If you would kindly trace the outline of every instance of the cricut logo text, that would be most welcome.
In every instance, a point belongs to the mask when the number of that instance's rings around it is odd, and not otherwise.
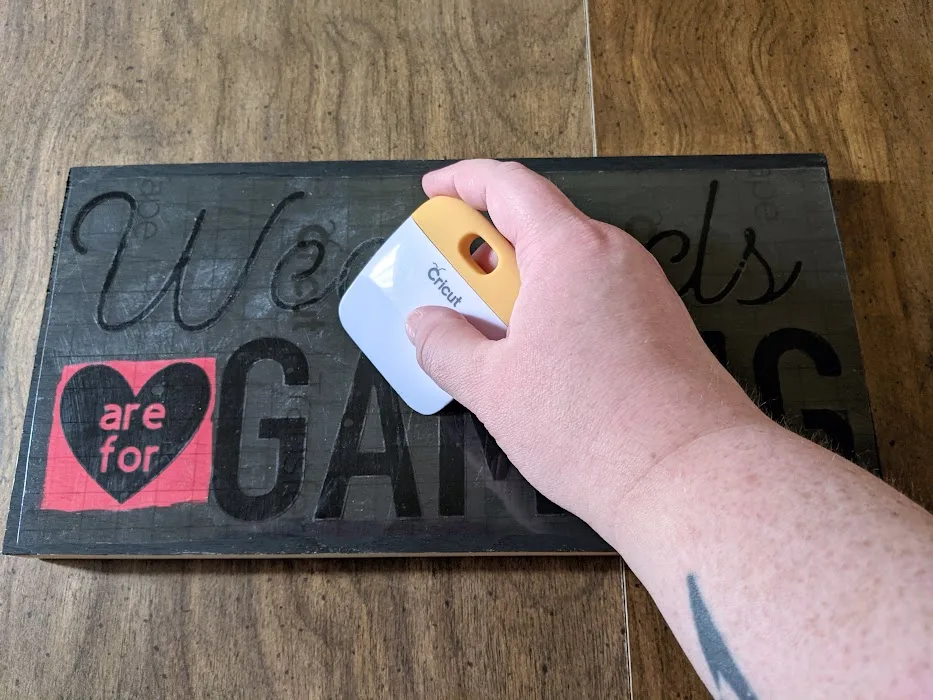
[[[435,262],[428,273],[428,277],[432,282],[448,300],[455,309],[462,300],[461,296],[454,296],[454,293],[448,285],[448,281],[441,277],[441,273],[447,268],[440,268]]]

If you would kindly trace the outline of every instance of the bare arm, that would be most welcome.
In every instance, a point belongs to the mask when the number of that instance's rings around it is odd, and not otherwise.
[[[933,517],[864,470],[775,425],[730,430],[702,438],[661,463],[627,500],[627,509],[599,528],[623,555],[652,594],[698,672],[717,697],[766,697],[924,698],[933,696]]]
[[[488,210],[498,229],[515,244],[523,284],[506,340],[488,341],[454,311],[434,308],[415,311],[408,325],[422,365],[447,391],[478,415],[525,477],[547,497],[585,519],[622,554],[653,596],[707,686],[718,697],[933,697],[933,517],[879,480],[841,458],[775,425],[758,410],[706,348],[682,303],[649,253],[622,231],[584,217],[550,182],[514,164],[470,160],[427,175],[425,192],[458,196],[476,208]]]

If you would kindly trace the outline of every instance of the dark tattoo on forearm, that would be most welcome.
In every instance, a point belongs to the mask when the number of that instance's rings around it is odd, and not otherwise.
[[[691,608],[701,648],[708,665],[717,689],[721,691],[723,685],[728,686],[738,698],[746,700],[757,700],[757,696],[738,667],[714,622],[708,609],[700,593],[694,574],[689,574],[687,578]]]

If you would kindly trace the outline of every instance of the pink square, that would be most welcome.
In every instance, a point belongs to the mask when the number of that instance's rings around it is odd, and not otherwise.
[[[212,470],[213,428],[212,418],[216,385],[214,357],[189,359],[146,361],[116,361],[66,366],[57,385],[41,508],[73,512],[91,510],[119,511],[149,507],[162,507],[180,503],[205,503],[208,498]]]

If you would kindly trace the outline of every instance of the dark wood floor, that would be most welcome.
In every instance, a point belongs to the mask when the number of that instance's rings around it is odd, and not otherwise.
[[[820,151],[828,154],[886,477],[925,506],[933,507],[933,292],[933,97],[930,3],[652,2],[553,0],[428,2],[149,0],[145,3],[0,0],[0,504],[5,518],[53,240],[69,165],[109,163],[562,155],[673,153]],[[330,562],[94,562],[63,564],[8,558],[0,559],[0,696],[25,698],[120,697],[698,697],[705,693],[642,587],[612,559],[479,559]]]

